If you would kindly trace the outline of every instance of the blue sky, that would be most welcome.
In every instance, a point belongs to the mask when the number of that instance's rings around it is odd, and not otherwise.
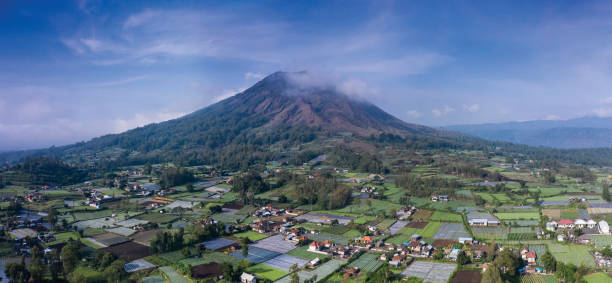
[[[604,2],[582,1],[297,1],[158,1],[81,1],[1,1],[0,6],[0,150],[32,148],[72,143],[108,133],[117,133],[137,126],[179,117],[243,90],[267,74],[280,70],[291,71],[308,70],[334,80],[345,91],[370,101],[405,121],[434,126],[454,124],[543,119],[568,119],[587,115],[612,116],[612,5]]]

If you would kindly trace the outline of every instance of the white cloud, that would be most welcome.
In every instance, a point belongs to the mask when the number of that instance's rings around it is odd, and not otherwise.
[[[406,112],[409,116],[416,119],[417,118],[421,117],[422,115],[419,111],[415,110],[410,110]]]
[[[262,73],[252,72],[248,72],[246,73],[245,74],[245,79],[248,80],[259,80],[263,79],[266,75]]]
[[[603,118],[607,117],[611,117],[612,115],[612,108],[597,108],[599,109],[594,109],[592,112],[595,116],[599,117],[603,117]]]
[[[213,98],[214,103],[216,103],[233,96],[246,90],[245,88],[234,90],[236,89],[224,90],[223,90],[221,94],[218,95]]]
[[[561,117],[557,115],[553,114],[549,114],[551,115],[547,115],[544,119],[545,120],[561,120]]]
[[[473,113],[478,112],[480,109],[480,105],[478,104],[474,104],[472,105],[463,105],[464,110],[468,112]]]
[[[113,133],[120,133],[137,127],[141,127],[153,123],[157,123],[173,119],[178,118],[187,114],[182,112],[159,112],[155,113],[135,113],[132,117],[126,118],[119,118],[113,119],[112,125],[112,129]]]
[[[432,114],[436,117],[441,117],[446,115],[454,111],[455,109],[447,105],[445,105],[440,109],[434,109],[432,110]]]

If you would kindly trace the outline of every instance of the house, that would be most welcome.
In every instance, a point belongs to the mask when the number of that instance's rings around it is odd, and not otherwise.
[[[363,236],[360,241],[361,243],[366,244],[371,244],[372,242],[372,238],[369,236]]]
[[[321,249],[322,245],[320,242],[312,241],[309,246],[308,251],[314,252],[322,250]]]
[[[586,221],[586,227],[593,229],[597,226],[597,224],[594,220],[590,219]]]
[[[417,211],[417,208],[413,206],[411,207],[405,207],[401,208],[396,211],[396,214],[399,220],[403,220],[407,219]]]
[[[254,275],[244,272],[243,272],[240,278],[241,279],[241,283],[256,283],[256,277]]]
[[[473,242],[473,238],[469,237],[459,237],[458,240],[461,244],[471,244]]]
[[[550,221],[552,222],[547,222],[546,225],[546,230],[553,232],[556,230],[558,223],[555,221]]]
[[[602,234],[606,234],[606,235],[610,234],[610,229],[608,224],[605,220],[601,220],[598,224],[599,229],[599,233]]]
[[[532,251],[530,251],[526,253],[526,259],[529,265],[530,264],[536,264],[536,253]]]
[[[314,267],[320,264],[321,260],[317,257],[318,258],[315,258],[309,262],[309,265],[312,267]]]
[[[438,198],[441,202],[442,201],[448,202],[449,199],[448,195],[442,195],[438,196]]]
[[[574,222],[574,227],[578,228],[582,228],[586,227],[587,223],[585,220],[581,219],[576,219]]]
[[[574,226],[574,222],[572,220],[566,219],[561,219],[558,223],[558,228],[573,228]]]
[[[557,239],[559,242],[563,242],[565,240],[565,236],[563,234],[559,234],[557,237]]]

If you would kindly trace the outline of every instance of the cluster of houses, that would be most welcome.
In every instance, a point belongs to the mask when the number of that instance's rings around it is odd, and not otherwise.
[[[84,204],[92,207],[99,208],[100,208],[101,203],[112,200],[114,196],[107,195],[102,193],[95,189],[91,188],[79,188],[76,190],[87,198]]]
[[[280,216],[284,214],[285,214],[285,209],[278,209],[274,208],[269,204],[267,205],[262,207],[258,209],[254,212],[252,216],[257,217],[263,217]]]
[[[546,223],[546,229],[549,231],[554,232],[560,229],[566,230],[567,229],[591,229],[588,234],[594,234],[598,233],[603,234],[610,234],[608,223],[604,220],[602,220],[598,223],[591,219],[587,220],[579,219],[574,220],[568,219],[562,219],[557,222],[555,221],[551,221]]]
[[[448,202],[449,200],[449,199],[448,195],[434,195],[431,197],[431,201],[435,202],[439,201],[443,201]]]
[[[399,220],[405,220],[407,219],[414,214],[418,210],[416,207],[412,206],[413,207],[403,207],[399,209],[396,211],[396,215]]]

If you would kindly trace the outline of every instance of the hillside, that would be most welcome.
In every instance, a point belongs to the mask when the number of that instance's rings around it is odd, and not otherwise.
[[[585,148],[612,147],[612,118],[587,117],[577,118],[578,119],[552,121],[544,120],[487,124],[465,125],[448,126],[446,129],[463,133],[494,141],[502,141],[535,146],[541,146],[557,148]]]

